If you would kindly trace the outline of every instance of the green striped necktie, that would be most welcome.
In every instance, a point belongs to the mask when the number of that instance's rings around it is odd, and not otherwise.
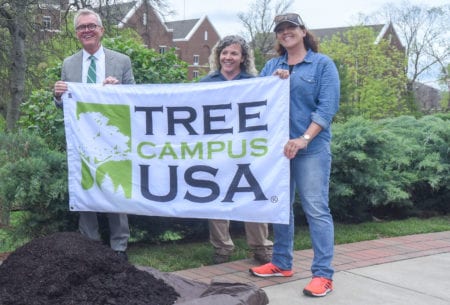
[[[89,58],[91,61],[88,71],[87,79],[87,83],[96,83],[96,67],[95,58],[92,54]]]

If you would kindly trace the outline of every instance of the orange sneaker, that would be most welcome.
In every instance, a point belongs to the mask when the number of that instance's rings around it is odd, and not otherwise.
[[[333,289],[333,285],[332,280],[322,277],[313,277],[313,278],[308,285],[304,288],[303,293],[306,295],[315,297],[319,297],[324,296],[331,292]]]
[[[292,270],[283,270],[271,263],[267,263],[258,267],[254,267],[249,269],[249,272],[253,275],[260,277],[290,277],[294,274]]]

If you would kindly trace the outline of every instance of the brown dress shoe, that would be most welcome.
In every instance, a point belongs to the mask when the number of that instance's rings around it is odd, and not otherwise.
[[[230,258],[230,255],[214,254],[213,259],[213,263],[216,264],[220,264],[224,263],[229,262]]]

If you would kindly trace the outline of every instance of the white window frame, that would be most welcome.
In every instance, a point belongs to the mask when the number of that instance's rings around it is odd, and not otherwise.
[[[142,23],[144,26],[147,25],[148,18],[147,17],[147,13],[144,12],[142,16]]]
[[[44,29],[51,29],[52,25],[52,20],[51,16],[48,16],[46,15],[42,17],[42,25]]]

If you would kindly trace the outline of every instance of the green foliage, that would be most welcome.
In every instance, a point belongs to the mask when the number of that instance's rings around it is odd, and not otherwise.
[[[434,117],[439,118],[443,120],[448,122],[449,120],[450,122],[450,112],[443,112],[439,113],[435,113],[434,116]]]
[[[367,220],[373,216],[394,218],[411,216],[417,210],[424,210],[423,201],[429,196],[436,199],[432,204],[428,204],[425,210],[448,214],[449,207],[443,203],[450,201],[450,148],[450,125],[436,116],[426,116],[419,120],[408,116],[394,118],[377,121],[371,121],[358,117],[351,118],[345,123],[338,123],[334,125],[334,137],[332,146],[333,158],[330,198],[330,205],[337,220],[355,222]]]
[[[337,34],[327,41],[321,42],[321,51],[331,56],[336,63],[340,74],[342,93],[340,111],[337,115],[336,121],[344,121],[352,116],[361,116],[367,118],[376,119],[411,113],[412,109],[407,105],[405,95],[405,85],[407,80],[404,74],[404,55],[400,52],[391,48],[388,42],[383,40],[374,45],[376,38],[375,34],[371,29],[363,27],[355,27],[341,34]]]
[[[58,151],[65,151],[64,120],[62,111],[56,107],[53,102],[53,93],[47,90],[39,89],[34,91],[33,91],[29,99],[21,105],[21,116],[18,122],[18,126],[23,129],[34,131],[42,137],[50,147]]]
[[[409,118],[399,121],[401,118],[397,120],[387,121],[386,126],[404,138],[410,137],[412,130],[414,133],[414,139],[418,147],[413,151],[414,157],[410,170],[417,175],[418,181],[411,185],[411,197],[414,203],[415,208],[428,213],[448,213],[450,209],[448,202],[450,202],[450,124],[448,124],[449,115],[447,115],[447,121],[440,119],[445,115],[429,115],[416,120]]]
[[[120,36],[113,38],[107,38],[103,40],[103,44],[107,47],[127,55],[130,57],[132,64],[134,76],[137,84],[160,83],[176,83],[185,82],[187,78],[187,68],[188,64],[178,59],[174,49],[172,49],[162,55],[153,49],[148,49],[140,42],[133,39],[128,39]]]
[[[446,112],[450,111],[450,92],[448,91],[441,91],[442,95],[440,102],[441,108],[442,109],[448,111]]]
[[[5,131],[6,129],[6,123],[5,119],[1,114],[0,112],[0,131]]]
[[[67,202],[67,181],[66,158],[65,154],[48,148],[47,144],[34,132],[23,131],[19,133],[11,134],[0,133],[0,144],[2,148],[0,156],[0,202],[3,208],[19,209],[25,212],[18,225],[15,234],[20,237],[34,237],[70,228],[72,218],[68,211]]]
[[[255,64],[255,68],[256,66],[257,71],[261,71],[263,68],[268,59],[259,49],[255,49],[254,52]]]

